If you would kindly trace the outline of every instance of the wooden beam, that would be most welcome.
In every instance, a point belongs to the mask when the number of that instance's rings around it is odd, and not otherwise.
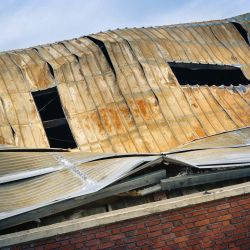
[[[247,177],[250,176],[250,168],[242,168],[240,169],[228,170],[224,171],[220,171],[209,173],[201,174],[197,174],[186,176],[178,177],[174,177],[162,180],[161,179],[161,184],[162,190],[167,190],[167,191],[193,186],[205,184],[209,183],[213,183],[223,181],[230,180]]]

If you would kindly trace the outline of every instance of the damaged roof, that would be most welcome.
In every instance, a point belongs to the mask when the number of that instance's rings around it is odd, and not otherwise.
[[[53,138],[45,127],[46,122],[41,113],[56,107],[55,102],[48,97],[48,107],[38,108],[33,96],[55,87],[58,92],[65,120],[72,134],[70,138],[74,143],[68,147],[76,147],[85,152],[113,152],[117,153],[136,152],[159,152],[166,151],[193,140],[223,132],[245,127],[250,125],[249,107],[250,51],[248,36],[250,15],[218,21],[147,28],[136,28],[110,31],[70,40],[26,49],[0,53],[0,143],[24,147],[49,147],[51,140],[70,140],[67,138]],[[219,81],[211,84],[204,79],[197,85],[181,85],[170,66],[172,62],[188,65],[231,67],[245,74],[233,86]],[[52,117],[54,122],[57,117]],[[215,75],[214,71],[209,75]]]
[[[250,128],[240,129],[198,140],[172,151],[159,154],[119,154],[72,152],[53,152],[53,150],[46,152],[33,151],[27,152],[20,148],[13,152],[13,148],[0,150],[0,229],[12,226],[43,217],[85,204],[91,203],[96,200],[114,195],[114,190],[110,191],[104,189],[120,180],[139,172],[143,175],[142,179],[142,183],[115,188],[116,194],[155,184],[162,183],[162,189],[172,188],[167,185],[168,180],[172,181],[175,188],[179,185],[184,185],[185,181],[178,182],[178,177],[166,178],[171,172],[171,168],[181,167],[188,168],[191,173],[197,170],[218,170],[220,181],[250,176],[250,145],[249,140]],[[218,181],[214,175],[207,173],[207,177],[202,183]],[[152,172],[148,177],[143,174],[142,170]],[[220,174],[221,170],[228,169],[228,173]],[[187,178],[193,178],[198,176],[193,174]],[[193,186],[189,179],[187,186]],[[240,168],[238,172],[234,172],[236,168]],[[166,169],[163,165],[171,167]],[[203,177],[198,175],[199,179]]]
[[[237,17],[216,21],[145,28],[138,28],[108,31],[79,38],[26,49],[0,52],[0,145],[0,217],[0,229],[4,229],[92,202],[103,198],[155,184],[162,190],[206,183],[250,176],[250,128],[250,84],[250,52],[249,41],[250,13]],[[185,169],[187,176],[180,180],[178,174]],[[170,178],[169,173],[176,168],[177,176]]]

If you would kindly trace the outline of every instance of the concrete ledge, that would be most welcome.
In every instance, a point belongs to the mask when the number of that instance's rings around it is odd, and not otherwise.
[[[203,203],[231,197],[250,193],[250,181],[245,183],[231,186],[217,189],[209,190],[209,193],[201,192],[189,195],[146,204],[136,206],[100,214],[90,216],[79,219],[72,220],[47,226],[4,235],[0,236],[0,247],[8,246],[54,236],[71,232],[95,227],[118,222],[126,220],[158,213],[189,206]]]

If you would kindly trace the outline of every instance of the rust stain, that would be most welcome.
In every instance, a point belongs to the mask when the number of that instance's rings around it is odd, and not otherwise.
[[[194,129],[197,135],[202,138],[203,137],[207,136],[206,135],[204,131],[201,127],[195,127]]]
[[[104,125],[105,129],[106,127],[107,132],[111,133],[113,132],[112,123],[111,125],[110,120],[108,116],[108,110],[105,108],[103,108],[98,111],[100,112]]]
[[[111,116],[112,120],[112,123],[113,121],[115,127],[119,130],[122,130],[123,128],[123,126],[119,116],[118,115],[118,111],[115,109],[111,109],[111,108],[108,110]]]
[[[124,117],[125,117],[126,121],[126,123],[130,126],[128,127],[132,127],[134,125],[133,118],[132,114],[130,112],[128,107],[127,106],[123,106],[119,108]]]
[[[130,100],[129,98],[127,102],[129,106],[129,108],[130,106],[132,111],[133,109],[133,115],[138,117],[140,115],[140,111],[135,102],[132,98]]]
[[[145,100],[141,99],[137,100],[136,99],[136,104],[138,105],[141,112],[141,113],[145,119],[150,120],[152,118],[150,113],[151,113],[149,106],[149,105]]]
[[[103,134],[105,133],[105,129],[104,129],[99,117],[97,113],[98,112],[92,112],[91,114],[91,118],[94,124],[96,124],[98,129],[99,134]]]
[[[189,28],[200,34],[204,39],[209,38],[209,46],[201,43],[195,35],[191,38],[185,30],[186,26],[182,26],[183,32],[177,32],[179,39],[174,36],[169,37],[175,27],[168,28],[167,26],[148,29],[146,37],[143,29],[137,33],[123,30],[91,35],[102,42],[106,47],[106,56],[98,45],[84,37],[64,42],[66,49],[55,51],[56,44],[36,47],[38,60],[30,57],[29,51],[21,50],[20,55],[12,53],[11,60],[9,59],[10,52],[2,53],[0,57],[0,78],[3,91],[2,98],[8,100],[6,107],[11,126],[29,125],[35,121],[42,125],[32,99],[16,100],[15,95],[48,88],[57,85],[63,84],[70,87],[73,83],[76,87],[77,96],[84,106],[83,110],[90,110],[86,113],[76,112],[67,98],[67,94],[59,91],[61,102],[66,118],[72,118],[81,121],[82,125],[80,128],[75,125],[71,127],[72,133],[76,139],[80,129],[92,140],[88,147],[94,149],[101,137],[108,140],[118,132],[124,136],[112,141],[112,148],[119,148],[119,140],[127,141],[128,131],[139,131],[132,143],[141,142],[140,147],[153,153],[158,147],[154,144],[159,144],[159,148],[164,148],[164,142],[155,141],[152,134],[160,138],[163,133],[166,138],[170,138],[167,142],[166,149],[176,147],[178,142],[184,143],[196,139],[195,134],[200,138],[217,132],[212,128],[215,117],[219,120],[226,116],[230,122],[234,121],[238,127],[250,125],[249,115],[250,91],[249,85],[242,87],[232,87],[230,92],[223,87],[219,88],[207,87],[213,91],[203,92],[208,104],[212,103],[211,108],[201,104],[201,100],[194,95],[193,87],[189,89],[181,87],[167,62],[216,64],[221,65],[235,65],[235,59],[247,76],[249,71],[250,59],[249,45],[243,43],[239,33],[231,31],[225,23],[217,21],[216,29],[223,34],[225,55],[219,56],[222,50],[218,46],[218,40],[210,35],[210,26],[214,23],[208,23],[200,28],[198,23]],[[30,146],[30,138],[24,138],[21,132],[16,136],[18,141]],[[179,99],[183,97],[173,92],[178,88],[178,93],[183,91],[188,101]],[[155,45],[159,45],[159,33],[161,37],[160,48],[161,56]],[[141,63],[145,72],[138,71],[138,63]],[[81,65],[74,56],[81,54]],[[129,45],[124,44],[121,39],[129,39]],[[222,132],[233,126],[222,126]],[[25,111],[20,107],[22,101],[26,101],[24,105]],[[106,97],[104,93],[112,93],[112,97]],[[138,42],[139,33],[144,40]],[[108,77],[106,73],[112,71],[112,77]],[[8,142],[6,138],[11,136],[4,134],[4,140]],[[153,91],[161,89],[155,95]],[[128,145],[128,151],[134,149]],[[181,103],[177,108],[176,101]],[[181,42],[188,39],[189,43]],[[159,93],[164,91],[164,97]],[[21,77],[20,68],[24,77]],[[109,67],[107,61],[111,60]],[[227,125],[227,121],[221,123]],[[156,123],[156,127],[150,126]]]
[[[188,139],[190,141],[192,141],[198,138],[194,135],[191,136],[189,136]]]

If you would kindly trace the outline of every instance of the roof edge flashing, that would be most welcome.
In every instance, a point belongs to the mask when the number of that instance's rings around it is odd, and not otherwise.
[[[140,217],[173,210],[208,202],[233,197],[250,193],[250,182],[247,182],[222,188],[213,189],[208,192],[201,192],[193,194],[175,198],[160,201],[117,210],[101,214],[89,216],[79,219],[63,222],[29,230],[4,235],[0,236],[0,247],[4,247],[22,243],[41,239],[72,232],[109,224]]]

